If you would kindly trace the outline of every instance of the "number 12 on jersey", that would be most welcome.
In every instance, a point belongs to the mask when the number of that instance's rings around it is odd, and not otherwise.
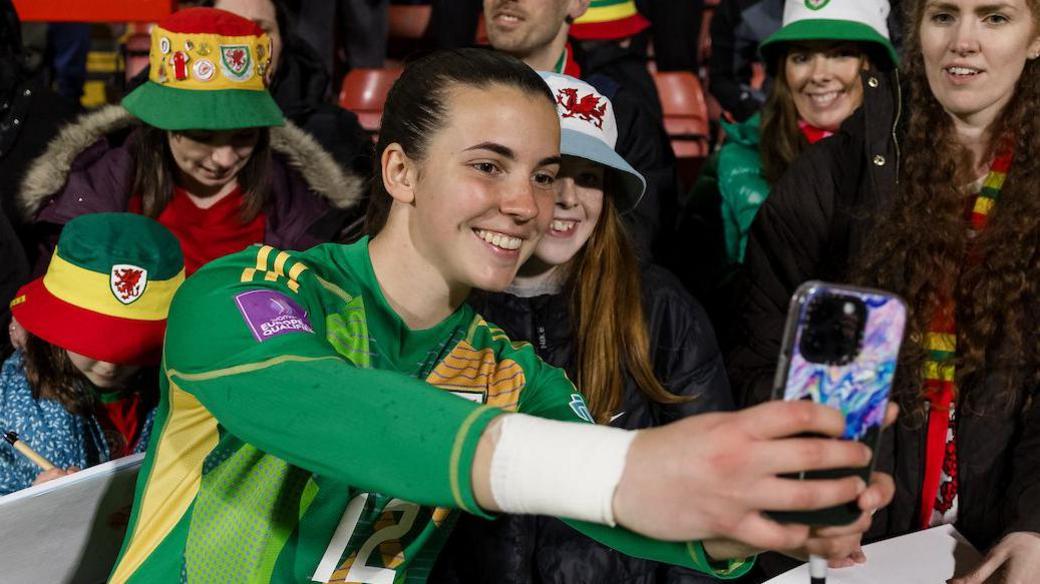
[[[324,583],[332,581],[333,577],[337,576],[335,581],[368,584],[393,584],[396,574],[395,567],[402,562],[404,558],[395,558],[388,567],[370,566],[369,560],[380,544],[402,538],[412,529],[421,508],[416,504],[395,498],[389,501],[383,511],[384,515],[394,511],[401,512],[398,522],[374,530],[370,537],[358,548],[356,555],[347,559],[340,567],[340,561],[358,527],[359,522],[370,497],[370,493],[362,493],[350,501],[325,553],[312,577],[312,581]],[[347,574],[336,574],[349,566]]]

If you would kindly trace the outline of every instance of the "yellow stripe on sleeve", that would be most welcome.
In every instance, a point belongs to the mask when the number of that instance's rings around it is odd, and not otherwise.
[[[449,461],[449,478],[452,495],[458,508],[473,513],[479,513],[477,509],[469,509],[464,500],[459,479],[459,469],[463,446],[472,426],[481,415],[490,408],[486,406],[479,406],[470,413],[464,420],[456,434]]]
[[[303,272],[307,270],[308,266],[301,262],[297,262],[289,271],[288,276],[291,280],[299,280],[299,279]]]
[[[273,268],[275,273],[276,273],[280,276],[285,276],[284,266],[286,262],[290,257],[289,253],[284,251],[280,251],[276,257]]]
[[[274,250],[273,246],[265,245],[260,248],[257,255],[256,271],[267,271],[268,260],[270,255]]]

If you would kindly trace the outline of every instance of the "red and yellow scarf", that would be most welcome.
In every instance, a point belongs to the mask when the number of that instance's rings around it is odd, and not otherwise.
[[[957,335],[955,315],[956,307],[952,297],[948,297],[934,313],[926,338],[927,359],[924,365],[924,387],[931,406],[927,430],[924,481],[922,491],[919,527],[923,529],[932,526],[934,512],[944,516],[955,505],[958,489],[955,400],[957,395],[954,360],[956,353]],[[998,200],[1013,158],[1012,140],[1006,140],[1000,148],[980,189],[971,199],[967,214],[970,231],[977,235],[985,229],[991,212]]]

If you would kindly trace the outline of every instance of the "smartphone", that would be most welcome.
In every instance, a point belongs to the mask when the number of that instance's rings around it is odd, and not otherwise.
[[[899,296],[883,291],[814,281],[799,286],[791,300],[774,386],[774,399],[809,400],[837,409],[845,415],[846,425],[842,439],[861,441],[877,451],[906,323],[906,304]],[[773,518],[782,522],[794,522],[812,525],[845,525],[854,521],[862,514],[854,501],[844,505],[810,512],[770,512]],[[874,464],[873,460],[866,467],[798,473],[793,477],[801,479],[826,479],[858,475],[867,483]]]

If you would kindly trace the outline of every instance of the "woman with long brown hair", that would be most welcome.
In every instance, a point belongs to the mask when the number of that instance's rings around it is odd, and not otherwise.
[[[1040,117],[1040,1],[1011,0],[996,5],[979,0],[919,0],[909,5],[909,28],[905,71],[909,88],[905,125],[899,123],[899,93],[877,93],[893,105],[874,107],[869,111],[893,115],[861,118],[828,147],[811,150],[792,167],[755,222],[748,254],[754,284],[746,318],[753,335],[732,361],[731,373],[750,403],[767,396],[768,350],[779,340],[777,326],[785,297],[801,281],[812,278],[846,279],[891,290],[905,297],[910,308],[910,325],[894,396],[906,412],[894,433],[882,440],[880,467],[894,471],[899,489],[892,506],[881,512],[868,536],[876,539],[951,522],[979,548],[990,552],[985,562],[961,582],[981,582],[1002,567],[1003,582],[1032,582],[1040,568],[1040,401],[1035,399],[1040,377],[1040,338],[1033,324],[1040,313],[1038,254],[1040,250]]]
[[[639,261],[621,217],[638,203],[644,188],[643,177],[613,150],[618,133],[611,102],[590,85],[570,76],[541,72],[557,100],[562,125],[560,186],[549,229],[504,293],[478,293],[470,302],[487,320],[502,328],[511,339],[530,342],[543,361],[565,370],[585,396],[590,420],[632,430],[658,426],[693,414],[732,409],[732,399],[713,331],[704,311],[668,271]],[[463,517],[439,567],[467,581],[526,582],[535,574],[544,582],[664,581],[665,573],[683,573],[684,582],[712,581],[700,574],[622,555],[581,535],[556,519],[508,516],[493,523]],[[594,104],[598,115],[576,115],[577,103]]]

